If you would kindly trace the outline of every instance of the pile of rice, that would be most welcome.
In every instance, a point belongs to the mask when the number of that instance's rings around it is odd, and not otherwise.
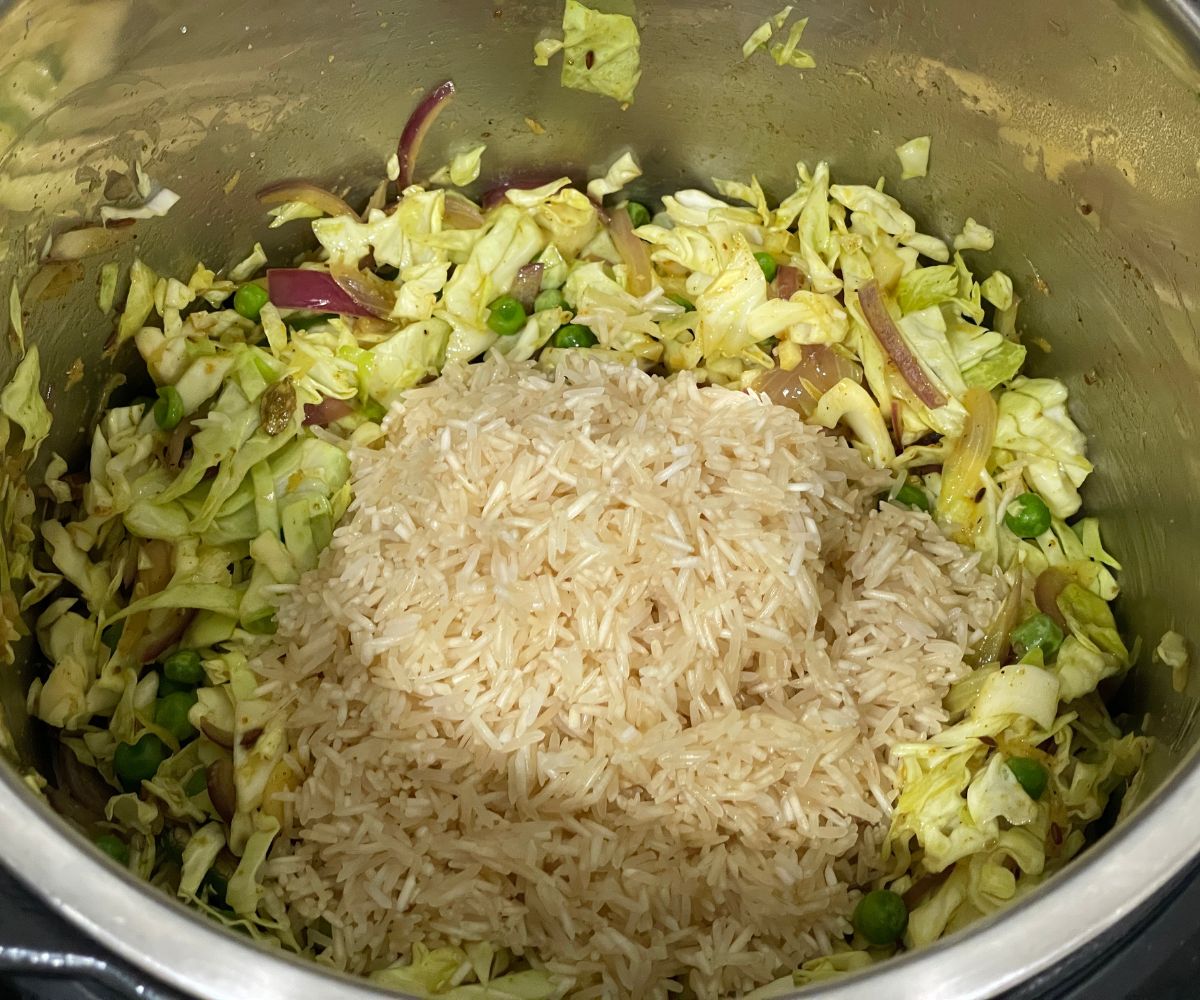
[[[876,502],[887,481],[843,442],[756,396],[579,359],[553,376],[493,357],[414,390],[389,418],[383,443],[353,452],[355,503],[318,568],[290,592],[280,613],[279,643],[259,669],[286,692],[293,761],[304,777],[288,806],[291,838],[270,870],[295,913],[332,928],[326,960],[357,972],[381,967],[408,953],[410,946],[490,941],[573,980],[576,997],[663,997],[683,983],[699,998],[735,995],[792,970],[845,935],[858,888],[881,872],[880,847],[897,787],[888,747],[935,733],[946,719],[940,702],[998,605],[1000,585],[923,515]]]

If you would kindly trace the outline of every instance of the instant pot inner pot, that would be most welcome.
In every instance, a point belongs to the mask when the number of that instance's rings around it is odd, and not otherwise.
[[[48,234],[95,215],[111,171],[127,173],[135,160],[182,198],[166,218],[141,222],[119,259],[140,255],[160,273],[188,273],[197,260],[228,267],[260,239],[272,256],[300,249],[292,226],[269,231],[253,192],[272,180],[303,176],[363,199],[378,180],[411,107],[430,85],[452,77],[460,95],[432,131],[422,156],[428,170],[469,140],[488,143],[482,184],[512,169],[561,170],[582,179],[630,148],[644,169],[637,197],[753,172],[773,194],[791,190],[796,161],[830,160],[836,176],[866,184],[883,175],[928,232],[951,237],[969,213],[998,232],[989,264],[1014,275],[1033,369],[1065,380],[1097,468],[1086,489],[1086,510],[1102,519],[1107,544],[1123,563],[1122,627],[1142,640],[1140,659],[1117,698],[1126,719],[1156,739],[1140,798],[1152,810],[1154,791],[1192,755],[1198,679],[1180,693],[1150,653],[1167,628],[1191,634],[1200,598],[1200,450],[1196,395],[1200,274],[1200,82],[1186,6],[1021,0],[1009,5],[851,2],[812,9],[806,40],[818,66],[804,73],[741,57],[740,42],[773,10],[761,4],[708,4],[694,0],[640,5],[643,76],[632,107],[559,87],[556,70],[532,66],[533,42],[553,32],[562,16],[560,3],[345,3],[319,14],[299,4],[31,0],[0,5],[0,289],[32,278]],[[112,326],[95,305],[98,257],[68,266],[25,305],[27,337],[39,345],[56,425],[45,454],[80,457],[104,386],[125,362],[101,357]],[[40,665],[29,649],[0,681],[0,696],[26,762],[41,762],[22,694]],[[925,133],[933,137],[930,176],[900,183],[894,146]],[[68,389],[67,373],[79,359],[85,378]],[[0,359],[0,377],[7,380],[16,359]]]

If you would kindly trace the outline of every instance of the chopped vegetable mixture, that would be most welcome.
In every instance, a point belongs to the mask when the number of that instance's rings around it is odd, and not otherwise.
[[[1109,606],[1119,590],[1095,520],[1077,517],[1090,466],[1061,381],[1024,376],[1015,283],[1000,271],[975,277],[994,234],[970,218],[951,244],[926,232],[882,186],[835,182],[826,163],[797,164],[794,191],[774,203],[754,178],[631,201],[624,191],[641,173],[628,153],[582,191],[567,177],[494,189],[477,202],[452,189],[479,176],[482,146],[459,155],[428,184],[416,182],[420,139],[454,88],[446,83],[421,106],[390,169],[397,182],[363,211],[312,184],[291,182],[262,192],[276,224],[299,220],[313,232],[313,252],[299,265],[271,267],[260,246],[226,276],[201,265],[177,279],[135,259],[111,346],[139,354],[154,394],[111,396],[93,430],[83,465],[50,460],[37,536],[26,475],[50,429],[35,337],[0,398],[0,439],[7,455],[0,504],[6,558],[0,568],[0,651],[8,663],[29,615],[48,668],[28,692],[30,712],[60,734],[52,800],[113,860],[225,923],[293,950],[319,955],[328,928],[297,926],[265,872],[283,815],[279,797],[297,781],[273,702],[260,694],[252,661],[274,630],[278,590],[313,567],[351,501],[346,443],[375,440],[385,411],[419,383],[492,350],[551,369],[573,350],[668,377],[683,370],[734,391],[757,391],[846,439],[874,465],[894,473],[894,487],[880,499],[923,511],[1010,580],[1009,600],[975,654],[975,670],[949,694],[952,725],[927,742],[895,747],[903,779],[887,842],[892,874],[862,896],[840,948],[759,992],[763,998],[906,947],[919,947],[1023,894],[1084,847],[1087,829],[1137,772],[1147,743],[1115,727],[1096,689],[1132,662]],[[488,981],[526,999],[554,995],[553,976],[489,946],[414,947],[375,978],[425,996],[472,996],[470,984]],[[581,46],[594,46],[589,87],[631,100],[638,39],[568,0],[563,79],[580,74]],[[906,174],[923,174],[929,145],[917,139],[899,149]],[[776,58],[801,66],[798,21]],[[765,48],[791,11],[751,39]],[[116,271],[106,271],[102,308],[114,302]],[[624,85],[604,84],[608,65]]]

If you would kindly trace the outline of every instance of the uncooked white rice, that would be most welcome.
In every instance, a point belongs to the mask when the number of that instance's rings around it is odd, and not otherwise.
[[[352,452],[355,501],[319,566],[289,594],[280,613],[279,644],[258,667],[284,691],[294,757],[305,776],[289,808],[289,835],[271,868],[295,913],[333,928],[327,961],[360,972],[388,965],[419,941],[434,946],[486,939],[573,978],[577,997],[665,997],[670,978],[702,997],[729,996],[769,981],[826,949],[846,931],[857,888],[881,872],[879,850],[896,789],[889,746],[929,735],[945,722],[941,700],[998,604],[1000,585],[922,515],[875,500],[887,482],[843,442],[757,396],[580,360],[551,376],[492,356],[413,391],[389,417],[382,446]]]

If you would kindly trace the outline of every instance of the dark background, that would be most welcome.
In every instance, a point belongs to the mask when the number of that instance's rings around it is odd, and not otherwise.
[[[1065,968],[1054,970],[1008,995],[1006,1000],[1183,1000],[1200,997],[1200,875],[1195,871],[1139,917],[1120,940],[1098,942]],[[16,1000],[184,1000],[180,994],[154,983],[100,949],[64,921],[48,912],[44,906],[0,870],[0,998]]]

